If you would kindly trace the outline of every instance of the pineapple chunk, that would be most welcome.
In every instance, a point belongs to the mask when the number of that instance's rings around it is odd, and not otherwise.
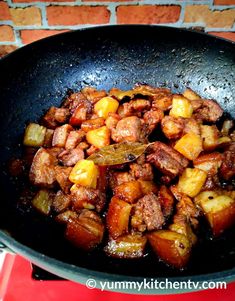
[[[207,173],[205,171],[195,168],[186,168],[183,173],[180,177],[179,179],[178,186],[179,191],[184,193],[190,197],[195,197],[200,191],[205,182],[207,177]]]
[[[203,143],[203,149],[207,151],[211,151],[215,149],[218,143],[218,130],[216,126],[201,125],[201,135]]]
[[[94,111],[99,117],[103,117],[105,119],[108,117],[109,113],[114,113],[117,111],[119,104],[119,102],[115,99],[112,97],[104,97],[97,102],[94,107]]]
[[[38,147],[42,146],[43,145],[46,133],[46,128],[35,123],[30,123],[27,127],[25,131],[23,144],[27,146]]]
[[[231,142],[231,140],[228,136],[225,136],[218,138],[218,145],[220,146],[229,142]]]
[[[201,137],[193,133],[187,133],[187,134],[182,137],[182,138],[178,140],[174,147],[174,149],[181,153],[184,156],[188,159],[191,160],[195,160],[203,149],[202,146],[202,142]]]
[[[111,239],[109,240],[107,245],[104,250],[110,256],[120,258],[138,258],[143,257],[144,253],[145,246],[147,241],[146,237],[136,233],[137,234],[130,234],[122,236],[116,239],[117,240]]]
[[[77,162],[75,166],[73,168],[69,176],[69,180],[74,183],[77,184],[88,187],[92,188],[96,188],[97,184],[98,173],[98,169],[96,165],[95,165],[93,161],[84,159]]]
[[[188,99],[193,101],[194,100],[200,99],[200,96],[197,94],[192,90],[188,88],[183,92],[183,96],[187,98]]]
[[[50,211],[52,203],[52,198],[51,200],[49,191],[45,190],[39,190],[35,197],[34,197],[32,201],[32,205],[39,211],[44,214],[47,215],[51,212]]]
[[[86,135],[87,142],[93,145],[98,148],[101,148],[110,144],[110,130],[105,126],[104,126],[97,129],[89,131]]]
[[[169,115],[175,117],[180,117],[189,118],[191,117],[193,112],[193,108],[189,100],[183,96],[181,95],[174,95],[173,98],[172,104],[172,108],[170,111]]]

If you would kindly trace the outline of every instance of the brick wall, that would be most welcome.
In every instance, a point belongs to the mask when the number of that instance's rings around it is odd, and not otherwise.
[[[130,0],[121,0],[117,1],[111,0],[79,0],[75,1],[71,0],[56,0],[52,1],[42,0],[0,0],[0,56],[4,55],[25,44],[30,43],[41,38],[65,31],[102,24],[162,24],[170,26],[188,28],[195,28],[201,30],[235,41],[235,0],[190,0],[186,1],[178,0],[173,1],[169,0],[144,0],[140,1]]]

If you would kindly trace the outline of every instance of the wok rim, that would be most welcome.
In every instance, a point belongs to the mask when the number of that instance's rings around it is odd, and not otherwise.
[[[2,249],[9,249],[48,271],[56,270],[56,274],[67,279],[84,284],[87,279],[92,277],[99,281],[143,281],[143,279],[150,280],[154,278],[135,276],[130,276],[110,273],[92,270],[64,262],[44,254],[29,247],[21,243],[12,237],[3,230],[0,230],[0,242],[7,247]],[[200,32],[190,29],[158,25],[141,25],[137,24],[127,25],[124,24],[120,25],[107,25],[87,27],[56,34],[33,42],[29,44],[25,45],[6,55],[0,59],[0,67],[2,62],[9,59],[16,54],[31,48],[42,44],[49,40],[61,39],[65,35],[75,35],[84,31],[90,31],[116,28],[161,28],[163,30],[171,30],[177,32],[188,32],[195,35],[201,35],[213,40],[218,40],[233,47],[235,46],[235,41],[230,41],[224,38],[208,34],[204,32]],[[169,280],[173,282],[178,281],[185,281],[190,280],[195,282],[210,281],[225,281],[228,283],[235,280],[235,265],[233,268],[211,273],[188,276],[179,276],[169,277]],[[143,294],[153,294],[155,295],[160,294],[181,293],[182,291],[172,289],[172,291],[164,290],[152,292],[151,290],[146,290],[134,293]],[[164,281],[167,277],[155,277],[160,281]],[[121,292],[129,293],[133,294],[133,291],[125,291],[121,290]]]

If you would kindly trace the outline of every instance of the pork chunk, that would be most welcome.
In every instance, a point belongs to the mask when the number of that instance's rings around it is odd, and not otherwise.
[[[183,172],[183,171],[187,166],[189,162],[184,156],[179,153],[169,146],[161,142],[155,142],[152,147],[153,153],[147,156],[147,161],[155,165],[155,167],[161,171],[164,175],[168,176],[172,179]]]
[[[149,193],[142,198],[138,200],[136,204],[134,206],[134,213],[131,220],[131,224],[133,228],[141,232],[148,230],[148,231],[160,229],[164,223],[164,218],[163,214],[161,210],[161,206],[156,195],[153,193]]]
[[[215,122],[222,116],[223,112],[223,111],[219,104],[213,100],[204,100],[201,102],[201,106],[199,106],[199,108],[194,111],[198,117],[204,121],[211,122]]]
[[[34,156],[29,175],[30,180],[34,185],[42,187],[50,188],[54,186],[56,182],[55,169],[55,164],[57,163],[57,159],[49,153],[46,149],[42,148],[40,148]]]
[[[84,159],[84,154],[83,150],[79,148],[74,148],[76,149],[65,150],[59,154],[58,158],[63,165],[69,167],[69,166],[73,166],[80,160]]]
[[[117,123],[116,129],[112,129],[112,139],[116,142],[123,142],[127,141],[132,142],[142,141],[142,125],[141,121],[138,117],[134,116],[130,116],[132,117],[128,117],[124,118]]]

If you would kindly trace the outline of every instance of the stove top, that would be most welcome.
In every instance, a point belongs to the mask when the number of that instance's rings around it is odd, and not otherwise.
[[[235,301],[235,282],[228,285],[227,289],[207,290],[183,294],[146,296],[142,295],[133,295],[117,293],[95,289],[88,289],[86,286],[62,279],[43,270],[37,267],[18,255],[2,254],[0,257],[0,301],[60,301],[65,300],[76,301],[80,300],[85,301],[105,300],[114,301],[126,301],[131,299],[138,301],[146,301],[146,299],[150,301],[200,301],[205,300],[210,301],[214,300],[225,301]]]

